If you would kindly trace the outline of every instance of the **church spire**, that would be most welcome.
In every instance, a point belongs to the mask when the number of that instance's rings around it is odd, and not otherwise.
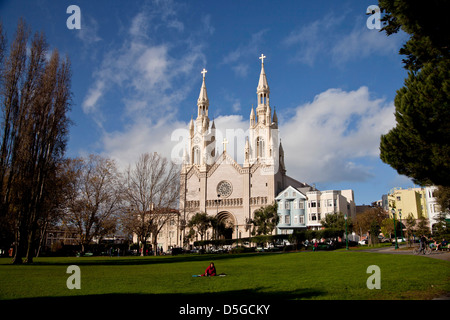
[[[206,68],[205,70],[204,68],[201,73],[203,74],[203,80],[197,104],[198,106],[198,116],[202,115],[207,116],[208,114],[209,99],[208,99],[205,81],[205,75],[207,72]]]
[[[257,123],[270,124],[270,117],[267,117],[269,105],[269,97],[270,91],[265,72],[264,65],[264,59],[267,57],[263,54],[258,58],[261,59],[261,70],[258,84],[257,89],[258,105],[256,109],[257,119]]]
[[[250,127],[254,127],[255,125],[255,115],[253,105],[252,106],[250,117]]]
[[[196,121],[196,126],[198,131],[201,132],[205,132],[209,127],[208,109],[209,105],[209,100],[207,94],[206,86],[205,81],[205,75],[207,72],[206,68],[202,70],[203,80],[202,85],[200,91],[199,97],[197,102],[198,108],[198,115]]]
[[[267,57],[263,54],[258,58],[262,60],[260,76],[257,89],[257,93],[270,93],[269,84],[268,86],[267,78],[265,73],[264,64],[264,59]]]

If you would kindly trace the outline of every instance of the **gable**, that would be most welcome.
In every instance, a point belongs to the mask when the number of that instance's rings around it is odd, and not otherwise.
[[[275,200],[292,199],[296,198],[297,199],[307,199],[305,195],[303,194],[298,190],[291,186],[288,186],[288,187],[279,193]]]

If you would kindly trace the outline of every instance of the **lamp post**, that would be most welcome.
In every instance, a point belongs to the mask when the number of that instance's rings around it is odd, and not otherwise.
[[[346,250],[349,250],[348,243],[348,236],[347,221],[347,214],[345,214],[344,217],[345,221],[345,225],[346,239]]]
[[[397,238],[396,229],[395,214],[395,210],[393,207],[392,212],[394,225],[394,229],[395,243],[395,249],[398,249],[398,245]]]
[[[402,214],[400,210],[399,215],[400,228],[401,227],[400,229],[401,233],[401,240],[402,242],[404,238],[403,237],[403,229],[402,218]]]

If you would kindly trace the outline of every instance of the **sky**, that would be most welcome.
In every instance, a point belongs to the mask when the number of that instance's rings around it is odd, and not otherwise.
[[[402,57],[397,53],[409,36],[402,32],[388,37],[382,32],[367,27],[366,7],[377,4],[377,0],[309,1],[228,0],[224,1],[128,0],[72,0],[0,1],[0,17],[10,43],[13,38],[19,18],[23,17],[33,32],[44,32],[50,47],[69,57],[72,69],[72,108],[69,116],[73,122],[66,152],[67,157],[79,157],[94,153],[115,159],[122,169],[132,164],[145,152],[157,152],[177,162],[182,155],[179,150],[183,143],[180,132],[186,132],[191,117],[196,117],[198,96],[202,82],[202,68],[207,69],[206,84],[209,100],[209,117],[215,121],[217,130],[248,129],[251,107],[257,104],[256,89],[261,68],[260,54],[265,54],[264,64],[270,91],[271,108],[276,110],[279,121],[279,136],[282,141],[288,175],[323,190],[353,189],[356,204],[369,204],[380,199],[394,187],[412,187],[413,183],[379,159],[379,137],[395,126],[394,101],[396,90],[402,87],[407,73],[402,66]],[[71,4],[80,8],[80,29],[68,29],[67,22],[75,22],[72,10],[66,11]],[[218,143],[217,147],[220,152],[223,146]]]

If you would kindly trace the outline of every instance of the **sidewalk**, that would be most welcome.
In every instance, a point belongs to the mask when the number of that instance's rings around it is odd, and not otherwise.
[[[375,252],[391,254],[413,255],[413,248],[409,249],[408,250],[406,246],[399,246],[399,249],[396,250],[394,247],[388,247],[376,248],[364,250],[361,251],[363,252]],[[450,261],[450,251],[442,252],[444,251],[433,251],[431,254],[427,255],[419,255],[421,256],[438,259],[448,261]]]

